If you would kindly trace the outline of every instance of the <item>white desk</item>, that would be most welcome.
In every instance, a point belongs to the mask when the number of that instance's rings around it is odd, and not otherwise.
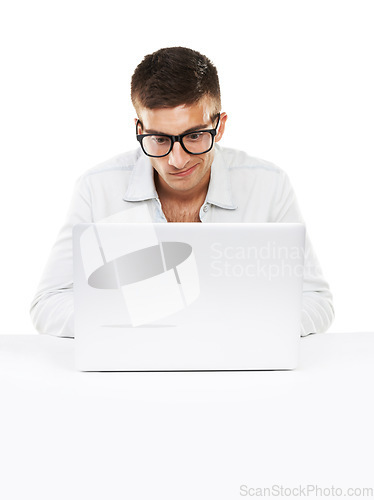
[[[73,360],[74,340],[44,336],[0,336],[0,500],[136,499],[225,499],[251,498],[240,494],[240,486],[297,488],[307,485],[341,488],[374,488],[374,407],[373,403],[374,359],[374,333],[330,334],[308,336],[301,340],[301,362],[298,370],[273,372],[177,372],[145,373],[83,373],[74,371]]]

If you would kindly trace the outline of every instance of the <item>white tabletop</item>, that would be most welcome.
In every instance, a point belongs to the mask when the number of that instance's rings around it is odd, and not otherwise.
[[[74,340],[32,335],[0,335],[0,498],[6,500],[17,499],[122,499],[222,499],[249,498],[250,488],[273,488],[274,492],[287,488],[297,491],[308,486],[312,497],[313,488],[329,488],[330,497],[335,487],[345,493],[347,488],[372,488],[374,493],[373,429],[374,333],[330,333],[301,339],[301,366],[295,371],[234,372],[86,373],[74,371]]]

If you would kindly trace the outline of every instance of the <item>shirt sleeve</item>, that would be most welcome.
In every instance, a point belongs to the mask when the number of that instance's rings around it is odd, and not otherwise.
[[[82,176],[76,183],[64,225],[62,227],[53,246],[31,305],[30,312],[34,326],[39,333],[63,337],[74,337],[73,281],[73,258],[72,229],[74,224],[88,222],[92,222],[91,198],[86,178]]]
[[[304,259],[303,305],[302,307],[301,330],[301,336],[305,336],[313,333],[321,333],[326,331],[330,326],[334,318],[334,311],[331,292],[328,284],[323,276],[321,268],[313,248],[307,231],[306,235]],[[301,215],[296,197],[287,175],[283,171],[280,174],[280,181],[275,195],[273,217],[276,222],[298,222],[305,223]]]

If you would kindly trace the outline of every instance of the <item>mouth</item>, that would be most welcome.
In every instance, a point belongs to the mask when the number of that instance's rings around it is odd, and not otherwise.
[[[184,177],[190,175],[195,169],[195,168],[199,165],[197,164],[185,170],[180,172],[174,173],[172,173],[170,174],[178,177]]]

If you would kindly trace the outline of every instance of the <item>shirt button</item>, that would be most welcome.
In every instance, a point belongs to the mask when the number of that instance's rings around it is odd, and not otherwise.
[[[203,211],[206,213],[208,210],[208,205],[204,205],[203,207]]]

